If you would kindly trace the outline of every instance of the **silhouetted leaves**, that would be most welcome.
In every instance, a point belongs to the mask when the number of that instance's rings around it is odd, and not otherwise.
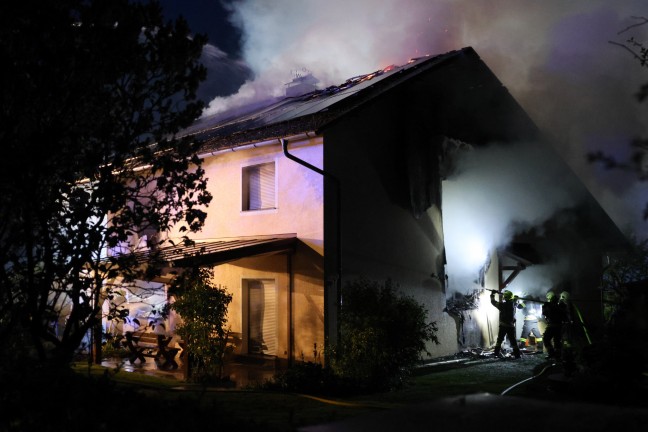
[[[204,207],[211,200],[202,169],[188,170],[190,163],[201,163],[195,156],[200,143],[176,136],[200,114],[204,103],[196,99],[196,90],[206,73],[199,60],[205,37],[191,34],[185,20],[166,22],[157,2],[130,2],[126,0],[27,0],[0,3],[0,55],[3,60],[3,85],[0,89],[0,144],[3,150],[0,166],[0,343],[20,326],[28,330],[21,333],[42,359],[52,354],[66,360],[100,318],[102,302],[117,288],[105,282],[123,275],[125,282],[155,274],[154,233],[177,225],[186,227],[187,232],[196,232],[205,221]],[[130,239],[142,239],[147,233],[151,254],[131,254]]]

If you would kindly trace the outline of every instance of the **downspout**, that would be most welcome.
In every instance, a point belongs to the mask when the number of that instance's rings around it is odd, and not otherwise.
[[[335,187],[336,203],[336,253],[336,265],[335,286],[336,326],[335,343],[339,340],[340,334],[339,321],[341,302],[341,280],[342,268],[341,249],[341,186],[339,180],[329,173],[293,155],[288,152],[288,141],[284,139],[280,139],[284,155],[289,159],[321,175],[326,179],[330,180]],[[329,304],[328,290],[324,290],[324,313],[325,317],[329,317],[328,302]],[[325,324],[324,340],[325,346],[328,346],[332,335],[329,334],[329,327]]]

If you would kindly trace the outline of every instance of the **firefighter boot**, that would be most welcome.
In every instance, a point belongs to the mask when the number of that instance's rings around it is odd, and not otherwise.
[[[516,359],[520,359],[521,357],[521,352],[519,348],[515,345],[513,345],[513,351],[515,360]]]

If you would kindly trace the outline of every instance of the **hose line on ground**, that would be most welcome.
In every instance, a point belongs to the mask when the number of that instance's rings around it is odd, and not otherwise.
[[[504,390],[501,394],[502,396],[504,395],[515,388],[531,380],[538,378],[543,375],[546,371],[552,367],[556,366],[556,363],[551,363],[543,368],[538,374],[523,380],[515,384]]]

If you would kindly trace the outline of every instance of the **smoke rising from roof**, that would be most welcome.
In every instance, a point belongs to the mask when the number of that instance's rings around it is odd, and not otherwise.
[[[375,0],[343,1],[239,0],[231,3],[231,20],[243,33],[242,55],[254,73],[254,79],[247,81],[235,96],[214,98],[205,114],[214,113],[263,99],[282,96],[291,70],[307,68],[320,80],[322,87],[340,83],[350,77],[371,72],[393,64],[404,64],[410,58],[472,46],[535,121],[542,130],[554,136],[559,145],[557,149],[620,226],[630,226],[642,236],[648,234],[646,223],[640,223],[641,211],[648,194],[632,177],[605,171],[586,162],[585,152],[604,149],[617,155],[628,151],[628,144],[633,137],[647,135],[644,106],[638,104],[634,96],[645,77],[644,71],[628,52],[608,41],[625,42],[630,35],[645,41],[648,26],[637,27],[621,34],[617,33],[636,23],[632,16],[645,14],[645,0],[594,0],[544,1],[494,0],[486,2],[475,0]]]
[[[539,226],[561,210],[572,208],[586,198],[586,191],[568,176],[559,160],[550,156],[554,153],[546,150],[547,143],[520,143],[483,147],[459,154],[457,168],[454,174],[443,182],[444,229],[450,289],[465,292],[474,287],[473,282],[485,262],[488,251],[507,246],[515,235],[529,228]]]

